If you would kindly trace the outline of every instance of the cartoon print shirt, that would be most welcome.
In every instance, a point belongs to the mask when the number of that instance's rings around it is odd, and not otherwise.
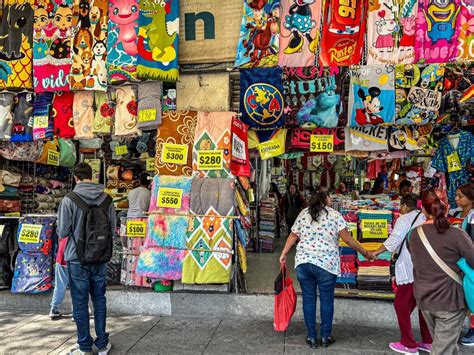
[[[348,126],[353,127],[371,125],[392,124],[394,119],[395,113],[394,72],[393,67],[385,66],[353,66],[350,70],[351,82],[349,98],[349,111],[351,114]]]
[[[299,242],[296,249],[295,268],[300,264],[309,263],[317,266],[335,275],[340,275],[340,267],[339,248],[338,244],[339,234],[343,229],[347,228],[347,224],[340,213],[329,207],[325,207],[327,212],[322,211],[318,221],[314,222],[307,207],[298,215],[297,219],[292,228],[292,232],[296,234],[299,238]]]
[[[367,64],[413,64],[415,60],[414,44],[415,46],[415,27],[418,5],[418,0],[374,0],[369,3],[367,34],[368,55]]]

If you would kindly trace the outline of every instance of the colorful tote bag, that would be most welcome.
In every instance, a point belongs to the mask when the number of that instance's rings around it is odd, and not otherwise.
[[[0,89],[31,89],[33,84],[32,76],[33,66],[33,27],[34,19],[33,0],[3,0],[3,14],[1,19],[0,36]]]
[[[427,63],[443,63],[452,62],[456,60],[458,52],[461,18],[460,14],[462,1],[458,0],[434,1],[430,0],[418,0],[418,15],[416,23],[416,31],[417,35],[415,45],[416,63],[424,64]]]
[[[320,68],[312,66],[313,67],[289,68],[284,68],[283,84],[285,89],[286,117],[286,126],[291,127],[299,126],[308,128],[321,127],[325,127],[330,128],[345,124],[347,113],[347,99],[345,99],[350,80],[346,68],[342,67],[334,67]]]
[[[311,66],[315,64],[315,54],[318,48],[320,35],[321,15],[323,1],[309,0],[305,1],[293,0],[281,0],[281,15],[280,38],[279,48],[280,46],[278,65],[281,67],[294,67]]]
[[[278,65],[280,18],[280,0],[253,0],[251,1],[243,1],[243,12],[239,40],[237,44],[237,49],[235,67],[274,67]]]
[[[58,91],[69,90],[69,84],[68,80],[71,64],[71,45],[74,37],[73,24],[73,0],[65,0],[60,2],[51,0],[44,0],[36,5],[34,11],[33,52],[34,86],[35,92],[54,91]]]
[[[194,138],[193,153],[193,170],[195,174],[201,177],[227,177],[231,176],[230,167],[232,145],[231,140],[231,131],[232,119],[237,115],[232,112],[215,112],[211,113],[205,112],[198,112],[197,121]],[[221,162],[211,166],[213,159]],[[208,155],[211,152],[217,155]]]
[[[437,119],[441,103],[443,87],[444,70],[444,65],[440,64],[433,64],[428,66],[410,65],[396,65],[395,72],[396,102],[396,115],[395,124],[400,125],[421,125],[429,123],[434,123]]]
[[[178,52],[179,30],[179,2],[175,0],[169,0],[155,1],[141,0],[139,14],[139,30],[137,42],[138,57],[137,62],[137,74],[138,78],[166,81],[178,81]]]
[[[72,43],[72,62],[70,71],[69,80],[71,90],[86,90],[107,91],[107,80],[106,57],[107,56],[108,2],[104,0],[74,0],[74,18],[75,34]]]
[[[370,125],[393,124],[395,113],[394,69],[393,67],[381,66],[355,66],[350,69],[351,82],[349,98],[349,111],[351,114],[349,125],[351,127]]]
[[[416,20],[418,7],[418,0],[403,0],[399,1],[391,0],[381,0],[375,2],[369,6],[367,32],[368,55],[367,62],[369,65],[374,64],[411,64],[415,62],[415,53],[414,49],[415,41]]]
[[[282,72],[282,68],[260,68],[256,69],[242,69],[240,79],[240,106],[241,118],[244,123],[248,125],[250,129],[268,131],[272,131],[277,128],[282,127],[285,119],[283,93]]]
[[[123,82],[128,82],[136,80],[137,48],[138,21],[139,13],[139,0],[111,0],[109,3],[108,15],[109,19],[107,41],[108,45],[107,60],[108,82],[113,84]]]
[[[178,176],[170,176],[156,175],[153,179],[151,190],[151,197],[149,209],[149,212],[155,212],[160,214],[177,215],[187,215],[189,212],[191,195],[192,181],[192,177]],[[163,198],[177,198],[178,200],[172,207],[163,202]]]
[[[197,119],[197,111],[173,111],[169,110],[163,113],[162,122],[157,131],[156,138],[156,145],[155,166],[156,172],[160,175],[179,175],[192,176],[192,159],[195,130]],[[166,159],[163,155],[165,146],[176,145],[176,144],[185,149],[186,153],[185,161],[174,162]]]

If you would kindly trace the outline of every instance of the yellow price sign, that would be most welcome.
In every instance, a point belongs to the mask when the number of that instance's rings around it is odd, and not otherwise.
[[[140,110],[138,114],[138,121],[141,122],[148,122],[152,121],[156,119],[156,108],[154,108],[150,109]]]
[[[449,173],[453,172],[458,171],[462,169],[462,166],[458,155],[456,151],[452,154],[447,156],[448,170]]]
[[[4,216],[15,217],[20,217],[20,212],[8,212],[10,213],[5,213]]]
[[[144,221],[138,221],[128,220],[126,226],[126,231],[127,237],[133,237],[142,238],[146,237],[146,222]]]
[[[161,155],[161,161],[165,163],[170,163],[179,165],[183,165],[187,163],[188,146],[183,144],[179,144],[163,143],[163,147]]]
[[[313,152],[333,152],[334,150],[334,136],[332,135],[311,135],[310,142],[310,151]]]
[[[155,171],[155,158],[147,158],[146,161],[146,171]]]
[[[182,189],[170,188],[166,188],[160,187],[158,193],[158,197],[157,206],[166,208],[181,209],[181,203],[183,191]]]
[[[362,219],[361,224],[362,238],[367,239],[386,239],[388,236],[388,221],[383,219]]]
[[[197,166],[198,170],[219,170],[223,168],[223,150],[215,150],[211,151],[203,150],[199,150],[197,156]]]
[[[128,153],[128,149],[126,145],[120,145],[115,147],[115,155],[120,156],[120,155],[124,155]]]
[[[23,224],[21,228],[18,241],[20,242],[27,243],[38,243],[40,238],[42,227],[42,225]]]
[[[33,124],[35,128],[47,128],[49,124],[49,117],[47,116],[35,116],[34,119]]]
[[[59,152],[52,150],[48,150],[47,159],[47,164],[50,165],[59,166]]]
[[[257,148],[258,148],[260,155],[261,159],[263,160],[279,156],[285,153],[285,147],[284,143],[278,140],[269,140],[269,141],[262,143],[258,144]]]

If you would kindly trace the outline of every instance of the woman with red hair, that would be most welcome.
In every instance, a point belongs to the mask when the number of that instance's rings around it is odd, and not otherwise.
[[[446,195],[442,191],[432,189],[423,193],[422,200],[422,211],[426,218],[426,222],[411,232],[409,243],[409,248],[414,266],[414,291],[418,306],[422,311],[433,339],[431,355],[450,354],[459,352],[457,341],[465,318],[467,308],[462,286],[456,282],[450,274],[463,275],[456,262],[463,256],[470,266],[474,268],[474,245],[469,236],[461,229],[452,227],[447,217],[447,206]]]

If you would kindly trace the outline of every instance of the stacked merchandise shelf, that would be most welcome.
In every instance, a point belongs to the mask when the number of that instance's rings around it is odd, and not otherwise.
[[[260,214],[259,226],[258,251],[262,253],[273,253],[274,249],[274,240],[276,236],[277,232],[277,202],[275,198],[271,197],[266,197],[260,201],[259,208],[259,216]]]

